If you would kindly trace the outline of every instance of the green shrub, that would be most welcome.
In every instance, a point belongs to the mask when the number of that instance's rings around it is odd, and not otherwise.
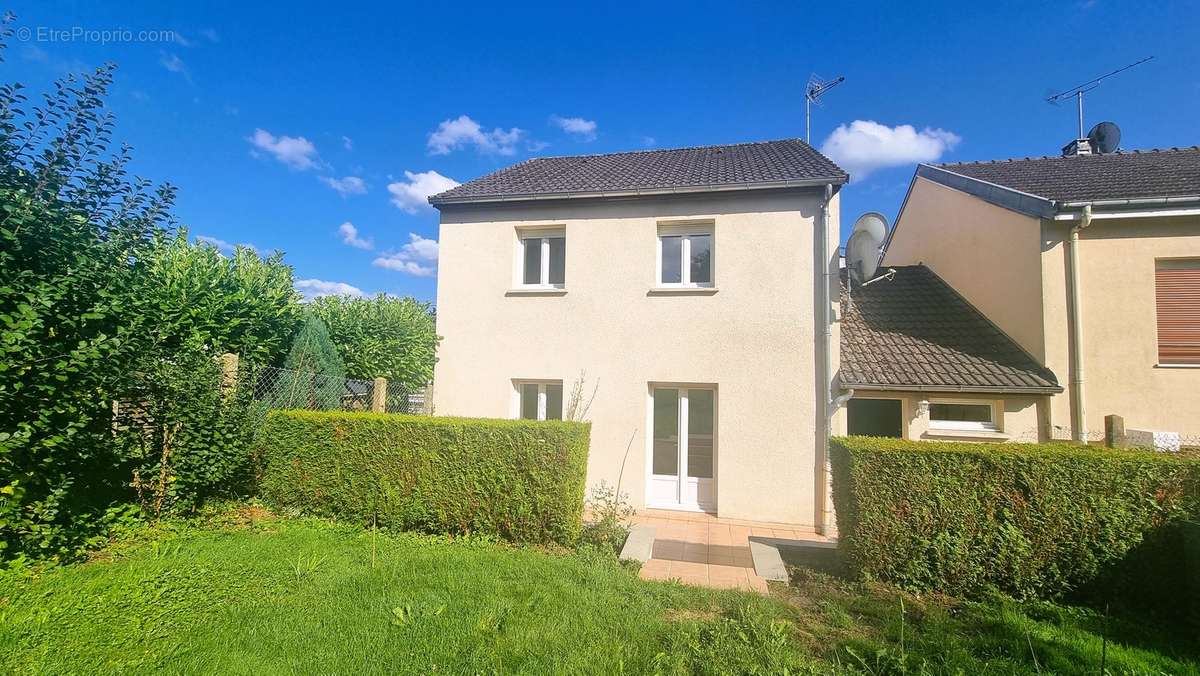
[[[262,497],[279,508],[370,524],[374,518],[380,526],[431,532],[488,534],[522,542],[573,542],[581,527],[590,425],[576,423],[405,416],[389,414],[274,411],[267,416],[257,447]]]
[[[957,595],[976,595],[996,590],[1020,597],[1057,597],[1098,578],[1158,528],[1200,511],[1200,462],[1160,453],[1095,449],[1066,445],[941,443],[855,437],[834,439],[831,445],[834,496],[841,549],[852,571],[865,578],[890,581],[910,588],[934,590]]]

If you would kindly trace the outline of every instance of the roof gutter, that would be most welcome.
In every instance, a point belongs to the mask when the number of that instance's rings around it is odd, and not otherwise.
[[[773,189],[822,187],[834,185],[842,185],[848,182],[847,176],[806,179],[796,179],[777,181],[712,185],[675,186],[605,191],[533,193],[460,197],[440,197],[436,195],[427,198],[430,204],[437,207],[461,204],[472,204],[596,198],[634,197],[664,195]]]

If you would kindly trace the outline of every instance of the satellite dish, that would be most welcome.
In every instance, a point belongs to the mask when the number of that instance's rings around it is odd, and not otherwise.
[[[1119,127],[1114,123],[1105,121],[1095,125],[1087,135],[1093,149],[1100,153],[1111,153],[1117,150],[1121,139],[1121,132]]]
[[[859,217],[853,226],[852,233],[846,245],[847,270],[851,278],[856,282],[863,284],[873,279],[879,266],[881,247],[887,233],[887,222],[883,215],[876,212],[868,212]]]

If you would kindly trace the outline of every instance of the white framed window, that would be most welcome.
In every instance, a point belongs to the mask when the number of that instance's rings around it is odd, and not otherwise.
[[[998,431],[995,412],[996,408],[992,402],[935,400],[929,402],[929,429],[936,430],[975,431]]]
[[[702,288],[714,286],[714,230],[712,222],[689,224],[660,225],[658,230],[657,247],[656,279],[658,286],[668,288]]]
[[[561,289],[565,287],[565,230],[559,229],[518,230],[518,257],[517,286],[525,288]]]
[[[561,420],[563,413],[563,381],[541,380],[518,380],[514,382],[517,397],[516,417],[520,419],[533,420]]]

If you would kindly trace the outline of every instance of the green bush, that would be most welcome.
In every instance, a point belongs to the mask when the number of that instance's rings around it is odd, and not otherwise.
[[[1113,567],[1155,530],[1200,511],[1200,461],[1160,453],[1086,448],[1063,444],[986,444],[925,442],[859,437],[832,440],[833,489],[841,549],[851,569],[863,578],[885,580],[911,588],[972,596],[996,590],[1020,597],[1058,597],[1094,580]]]
[[[553,421],[544,422],[405,416],[391,414],[273,411],[267,417],[257,445],[262,497],[279,508],[395,528],[432,532],[489,534],[520,542],[573,542],[580,532],[590,428],[587,424]]]

